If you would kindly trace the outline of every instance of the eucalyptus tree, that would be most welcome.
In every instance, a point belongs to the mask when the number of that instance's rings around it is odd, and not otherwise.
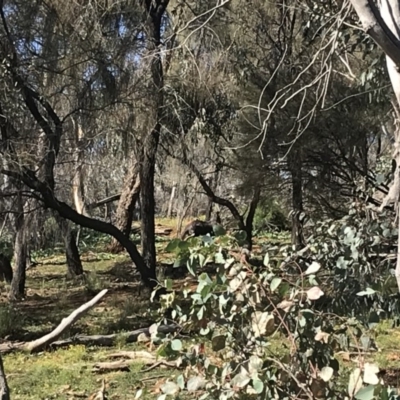
[[[392,86],[397,102],[395,108],[397,113],[396,118],[396,126],[395,139],[393,147],[393,158],[395,162],[394,177],[392,184],[388,193],[382,204],[382,208],[388,204],[393,203],[398,207],[400,192],[400,135],[399,124],[400,90],[400,36],[399,32],[400,22],[400,4],[398,0],[383,0],[378,7],[376,3],[371,0],[366,1],[354,0],[350,0],[366,33],[371,36],[386,54],[387,67]],[[395,272],[398,285],[400,291],[400,257],[397,257],[396,272]],[[400,250],[400,228],[398,244]]]

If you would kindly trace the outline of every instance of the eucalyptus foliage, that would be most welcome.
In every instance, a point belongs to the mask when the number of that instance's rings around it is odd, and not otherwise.
[[[374,342],[366,333],[363,325],[376,323],[384,309],[388,312],[398,305],[396,300],[387,300],[390,288],[387,270],[391,262],[373,254],[385,248],[389,251],[397,232],[383,215],[373,222],[354,209],[340,221],[328,221],[312,224],[313,234],[309,239],[309,250],[300,257],[287,246],[266,246],[264,258],[258,265],[251,265],[235,256],[245,239],[244,231],[229,235],[222,230],[214,237],[192,238],[187,241],[174,240],[169,243],[166,250],[174,253],[176,258],[175,267],[185,265],[195,281],[177,289],[168,278],[163,284],[166,293],[161,296],[161,313],[182,326],[181,333],[197,338],[190,344],[175,335],[161,336],[154,331],[153,342],[160,344],[159,353],[165,357],[179,360],[185,372],[166,382],[158,399],[177,398],[188,390],[192,398],[205,399],[265,399],[316,398],[339,399],[349,398],[364,399],[393,399],[398,397],[384,386],[378,375],[379,369],[376,365],[367,363],[351,371],[350,376],[341,371],[337,355],[339,351],[357,347],[364,350],[374,349]]]

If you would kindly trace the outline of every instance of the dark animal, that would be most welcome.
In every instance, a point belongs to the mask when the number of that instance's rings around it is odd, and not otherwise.
[[[184,240],[186,236],[203,236],[209,234],[212,236],[214,236],[213,224],[207,221],[195,220],[186,225],[186,226],[182,233],[181,238],[183,240]]]
[[[13,275],[13,272],[10,261],[7,257],[2,254],[0,254],[0,281],[6,281],[7,283],[11,283]]]

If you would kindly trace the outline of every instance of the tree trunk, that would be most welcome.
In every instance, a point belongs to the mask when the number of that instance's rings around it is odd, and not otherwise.
[[[113,236],[122,244],[130,256],[141,276],[142,282],[148,287],[153,289],[156,285],[156,273],[155,269],[149,269],[146,265],[135,244],[131,241],[115,226],[103,221],[88,217],[79,213],[67,204],[58,200],[53,191],[49,186],[38,179],[33,172],[19,172],[6,170],[2,170],[2,174],[6,174],[18,182],[22,182],[30,188],[41,195],[42,200],[47,207],[57,212],[61,217],[69,220],[80,226]]]
[[[288,155],[288,160],[289,168],[291,173],[292,181],[292,233],[291,238],[292,244],[297,251],[305,246],[303,231],[303,201],[302,178],[302,164],[294,150],[293,153]]]
[[[111,216],[112,214],[111,209],[111,205],[110,203],[106,203],[105,205],[104,212],[104,217],[105,221],[112,223]],[[105,191],[106,197],[109,197],[109,191],[108,184],[106,181],[105,187]]]
[[[364,29],[378,44],[384,51],[386,55],[387,68],[393,89],[396,96],[398,108],[400,106],[400,52],[399,43],[400,35],[399,31],[400,23],[400,12],[398,0],[389,0],[381,2],[379,12],[375,3],[371,1],[350,0],[357,14],[360,19]],[[400,228],[399,210],[400,206],[400,141],[399,120],[400,116],[397,111],[397,122],[393,155],[393,159],[396,163],[396,168],[393,181],[388,194],[382,203],[381,209],[392,200],[397,207],[397,217]],[[398,285],[400,292],[400,229],[398,230],[398,246],[396,272],[395,272]]]
[[[0,355],[0,400],[10,400],[9,388],[8,387],[6,376],[2,359],[1,354]]]
[[[75,234],[72,229],[71,223],[58,215],[56,215],[57,222],[62,232],[64,241],[66,256],[66,260],[68,271],[68,276],[72,278],[83,274],[83,269],[78,248],[77,246]]]
[[[251,252],[252,248],[253,228],[253,226],[254,216],[260,199],[261,189],[260,187],[256,187],[254,190],[253,196],[250,205],[246,220],[246,227],[245,231],[246,231],[248,246],[248,248]]]
[[[128,237],[130,234],[135,206],[139,196],[140,190],[140,184],[139,163],[134,162],[127,173],[125,179],[115,218],[115,226],[120,230]],[[113,253],[118,253],[123,251],[123,247],[114,237],[108,250]]]
[[[81,214],[84,213],[84,133],[81,124],[77,121],[74,120],[76,126],[75,133],[75,151],[75,168],[73,176],[72,188],[74,204],[77,212]]]
[[[212,216],[213,207],[213,203],[212,198],[208,197],[207,198],[207,205],[205,215],[205,220],[207,221],[211,220]]]
[[[27,245],[26,241],[29,236],[27,233],[28,225],[25,216],[22,194],[19,193],[16,200],[17,212],[15,223],[16,232],[14,244],[14,267],[13,276],[9,296],[10,301],[16,301],[25,297],[26,264],[27,258]]]
[[[160,124],[155,129],[146,139],[144,147],[144,157],[140,173],[141,187],[140,197],[141,207],[141,235],[142,255],[147,268],[152,270],[156,268],[155,226],[155,210],[154,187],[155,158],[159,140],[159,132]]]
[[[167,214],[167,218],[171,218],[172,214],[173,205],[176,193],[177,183],[175,182],[173,182],[173,186],[171,192],[170,198],[169,201]]]
[[[152,274],[156,275],[155,220],[154,178],[155,170],[156,156],[159,142],[161,123],[164,111],[164,99],[163,92],[164,82],[162,58],[160,51],[162,18],[169,1],[156,0],[158,1],[146,2],[145,6],[147,14],[146,29],[148,37],[148,51],[150,56],[151,90],[149,94],[149,116],[148,121],[154,122],[153,126],[149,131],[144,139],[141,155],[141,165],[140,172],[141,190],[140,194],[141,208],[141,233],[142,255],[145,264]]]

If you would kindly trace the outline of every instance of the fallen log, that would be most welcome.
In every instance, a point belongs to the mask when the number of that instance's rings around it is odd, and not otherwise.
[[[162,358],[157,357],[153,354],[145,351],[121,351],[121,352],[108,355],[108,357],[113,358],[124,358],[118,361],[106,362],[99,362],[93,365],[93,372],[106,372],[119,370],[120,371],[129,371],[130,365],[135,364],[142,364],[149,367],[145,371],[160,367],[177,368],[179,367],[181,363],[180,360],[174,361],[168,361]]]
[[[82,345],[88,345],[109,347],[114,345],[118,339],[122,338],[127,343],[137,342],[139,335],[145,334],[146,336],[150,336],[150,327],[146,327],[144,328],[140,328],[136,330],[124,333],[113,334],[105,335],[77,335],[71,338],[54,342],[51,345],[52,348],[56,348],[79,344]],[[179,325],[172,324],[170,325],[162,325],[157,328],[157,332],[164,334],[171,333],[175,332],[180,329]]]
[[[113,346],[119,338],[123,337],[126,343],[136,342],[141,334],[150,337],[151,327],[147,327],[143,328],[140,328],[136,330],[124,333],[104,335],[77,335],[73,337],[52,342],[47,346],[52,349],[53,349],[75,345],[97,346],[108,347]],[[4,354],[19,350],[25,350],[27,345],[31,342],[7,342],[0,344],[0,353]],[[182,328],[178,325],[162,325],[157,328],[157,332],[164,334],[175,332]]]

